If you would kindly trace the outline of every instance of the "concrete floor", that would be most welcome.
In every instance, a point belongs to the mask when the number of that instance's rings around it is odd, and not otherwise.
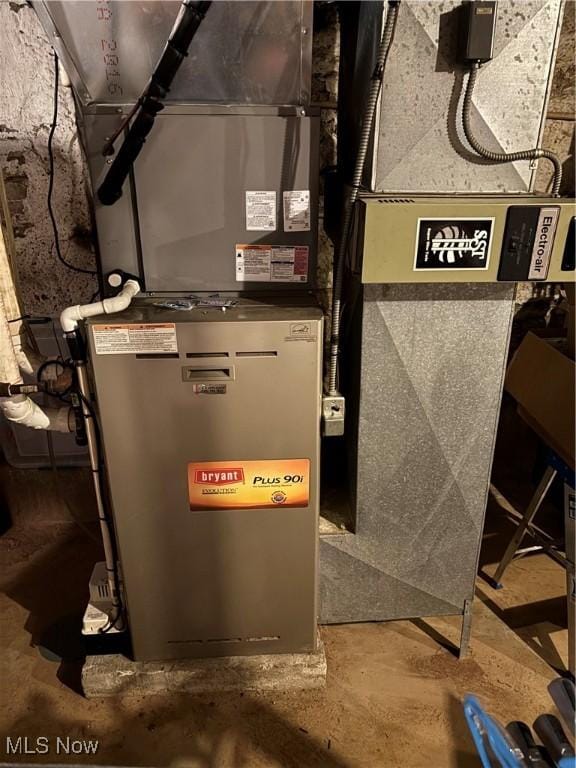
[[[299,693],[153,696],[148,698],[86,700],[77,692],[84,651],[79,636],[79,618],[86,600],[88,575],[99,556],[99,545],[88,536],[95,533],[88,473],[77,470],[50,471],[16,470],[0,467],[4,508],[10,510],[13,526],[1,537],[2,687],[0,761],[97,763],[101,765],[180,765],[192,768],[291,767],[353,768],[479,766],[462,713],[462,696],[473,691],[500,720],[523,719],[530,724],[541,711],[553,711],[545,688],[564,662],[566,642],[563,570],[543,555],[513,563],[506,576],[506,589],[496,593],[479,578],[474,611],[471,657],[458,662],[450,645],[458,640],[459,621],[438,619],[334,626],[322,628],[328,663],[327,689]],[[5,755],[5,735],[99,740],[98,751],[92,755]],[[502,511],[492,499],[489,510],[481,566],[489,571],[506,543],[502,533],[511,531]],[[70,515],[81,516],[84,529],[71,522]]]

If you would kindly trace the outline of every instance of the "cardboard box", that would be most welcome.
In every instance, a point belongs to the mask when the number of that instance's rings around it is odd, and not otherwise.
[[[571,468],[575,468],[575,379],[576,363],[565,353],[567,341],[563,340],[562,347],[539,337],[532,333],[528,333],[518,348],[508,368],[505,380],[505,388],[517,401],[520,414],[534,430]]]

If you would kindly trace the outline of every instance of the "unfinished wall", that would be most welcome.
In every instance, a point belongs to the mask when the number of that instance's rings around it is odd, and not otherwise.
[[[34,315],[48,315],[57,313],[68,304],[88,300],[97,288],[95,278],[68,270],[58,261],[53,246],[53,234],[47,208],[48,180],[48,139],[53,110],[54,61],[51,48],[33,10],[22,2],[0,0],[0,167],[3,171],[15,235],[16,259],[22,292],[23,312]],[[58,126],[53,140],[55,173],[54,180],[53,207],[59,231],[62,254],[67,261],[84,268],[94,268],[94,259],[84,165],[75,125],[74,108],[70,89],[62,86],[59,91],[59,109]]]
[[[315,2],[314,13],[313,66],[312,89],[312,105],[320,108],[321,118],[320,151],[321,189],[318,255],[318,283],[320,290],[320,299],[325,310],[329,309],[331,301],[333,246],[324,231],[323,224],[322,171],[337,163],[336,149],[339,48],[338,14],[334,4],[325,2]]]
[[[563,161],[563,181],[561,191],[563,195],[574,195],[575,187],[574,154],[576,102],[574,53],[576,4],[573,0],[568,0],[566,4],[560,38],[544,133],[543,145],[555,151]],[[540,163],[536,183],[537,189],[546,189],[552,174],[549,163]]]

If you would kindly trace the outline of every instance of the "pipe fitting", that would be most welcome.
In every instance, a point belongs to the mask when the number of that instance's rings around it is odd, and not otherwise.
[[[62,330],[65,334],[74,332],[77,328],[80,321],[90,317],[102,314],[113,314],[124,310],[131,304],[132,300],[140,291],[139,283],[133,279],[128,279],[120,292],[114,297],[106,299],[102,301],[83,305],[76,305],[64,309],[60,316],[60,322]]]
[[[8,420],[18,424],[36,429],[48,429],[50,425],[50,419],[46,413],[33,401],[27,395],[15,395],[3,401],[0,406]]]

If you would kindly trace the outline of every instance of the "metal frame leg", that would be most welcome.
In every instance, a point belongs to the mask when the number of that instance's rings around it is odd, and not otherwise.
[[[471,633],[472,611],[472,601],[466,599],[464,606],[462,620],[461,634],[459,647],[458,658],[461,659],[468,655]]]
[[[576,495],[575,490],[565,483],[564,488],[564,516],[565,530],[567,603],[568,625],[568,668],[573,678],[575,677],[576,657],[576,593],[575,570],[575,537]]]
[[[574,569],[574,565],[570,564],[566,571],[567,599],[568,629],[568,669],[573,679],[576,677],[576,583]]]
[[[511,539],[505,553],[500,562],[492,579],[494,588],[502,588],[501,579],[504,572],[513,558],[527,530],[532,522],[557,474],[557,470],[549,465],[545,471],[541,480],[525,512],[523,517]]]

